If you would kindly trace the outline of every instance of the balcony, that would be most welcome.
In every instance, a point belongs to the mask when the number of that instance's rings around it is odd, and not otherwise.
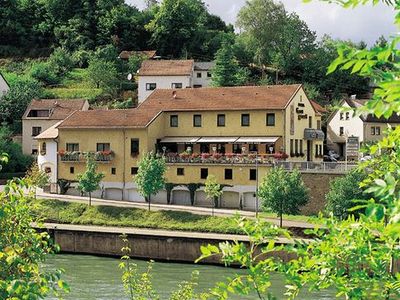
[[[280,159],[277,157],[281,154],[240,154],[228,153],[224,154],[218,153],[213,154],[205,153],[200,154],[192,153],[194,154],[180,153],[167,153],[165,156],[167,163],[171,163],[210,164],[254,164],[257,162],[258,164],[271,165],[275,159]]]
[[[112,151],[108,151],[86,152],[77,152],[79,151],[70,152],[61,150],[58,152],[60,159],[61,162],[86,162],[86,157],[87,155],[91,155],[97,163],[108,163],[112,161],[114,157],[114,152]]]

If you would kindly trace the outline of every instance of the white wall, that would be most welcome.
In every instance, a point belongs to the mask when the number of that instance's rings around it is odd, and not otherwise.
[[[349,113],[349,120],[346,120],[346,112],[342,112],[343,114],[343,120],[340,119],[340,115],[341,111],[336,111],[327,125],[327,144],[329,148],[338,152],[339,150],[339,143],[345,143],[347,137],[354,136],[359,138],[360,144],[364,139],[364,124],[362,120],[357,116],[353,118],[351,110]],[[340,127],[344,127],[344,134],[340,137]],[[350,108],[346,101],[341,107]]]
[[[193,86],[197,85],[201,85],[203,87],[209,87],[211,84],[211,77],[207,77],[207,71],[198,71],[194,70],[193,75]],[[197,77],[197,73],[201,73],[201,78],[199,78]]]
[[[4,95],[9,91],[9,87],[7,83],[1,74],[0,75],[0,98]]]
[[[172,83],[182,83],[182,88],[192,87],[192,83],[191,76],[138,76],[138,97],[139,103],[143,102],[154,90],[146,91],[146,83],[156,83],[156,89],[171,89]]]
[[[43,142],[47,143],[46,144],[46,155],[42,155],[40,150],[37,159],[38,164],[40,169],[44,171],[45,171],[46,167],[48,167],[51,169],[51,173],[48,173],[48,174],[50,178],[50,183],[56,183],[57,181],[57,143],[53,140],[42,140],[39,142],[41,147]]]

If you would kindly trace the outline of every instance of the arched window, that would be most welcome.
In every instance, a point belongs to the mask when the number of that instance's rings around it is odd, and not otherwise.
[[[41,146],[41,155],[46,155],[46,144],[44,141]]]

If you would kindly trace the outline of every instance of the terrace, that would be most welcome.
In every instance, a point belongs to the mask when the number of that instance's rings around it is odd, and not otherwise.
[[[96,162],[103,163],[107,163],[111,162],[114,158],[114,152],[112,151],[107,151],[87,152],[83,152],[75,151],[71,152],[60,150],[58,153],[61,162],[84,162],[86,161],[86,157],[87,155],[91,155],[93,157]]]

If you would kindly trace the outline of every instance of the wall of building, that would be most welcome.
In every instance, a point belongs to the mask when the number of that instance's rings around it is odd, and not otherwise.
[[[313,161],[320,161],[323,159],[315,157],[315,145],[323,145],[323,140],[315,140],[311,141],[311,146],[309,150],[307,146],[307,142],[304,138],[304,129],[309,128],[317,129],[317,120],[321,121],[321,116],[318,115],[313,108],[303,89],[300,89],[294,96],[292,100],[289,104],[285,112],[285,139],[284,143],[285,151],[290,156],[290,140],[293,139],[293,145],[295,140],[303,140],[303,153],[306,155],[302,158],[294,157],[289,157],[288,161],[289,160],[294,161],[303,160],[307,160],[307,153],[311,151],[310,160]],[[310,115],[312,118],[312,123],[310,128],[309,124],[309,119]],[[299,115],[307,115],[307,118],[300,118],[299,120]],[[302,110],[302,113],[297,113],[296,109]],[[299,103],[304,104],[304,107],[299,106]],[[292,151],[295,152],[295,149]]]
[[[200,87],[209,87],[211,84],[211,77],[208,77],[208,71],[198,70],[194,70],[193,75],[193,86],[200,85],[202,86]],[[199,77],[198,79],[197,75],[199,72],[201,75],[200,79]]]
[[[186,112],[166,112],[164,120],[165,136],[220,136],[274,136],[278,137],[283,135],[284,130],[283,117],[283,110],[277,110],[249,111],[241,110],[239,111],[224,111]],[[267,113],[275,113],[275,126],[266,126],[266,117]],[[250,126],[241,126],[241,115],[246,113],[250,114]],[[193,115],[202,115],[202,127],[193,127]],[[225,114],[225,127],[217,127],[217,114]],[[170,127],[170,115],[178,115],[179,125],[178,127]]]
[[[32,149],[38,149],[38,145],[37,141],[33,139],[32,132],[32,127],[41,127],[43,132],[52,126],[59,122],[59,120],[37,119],[23,119],[22,124],[22,147],[23,153],[27,155],[31,155],[32,153]]]
[[[367,122],[369,123],[364,123],[364,140],[367,141],[377,141],[382,140],[382,139],[385,135],[385,131],[388,129],[389,125],[393,128],[399,126],[400,124],[400,123],[385,123],[371,122]],[[380,135],[373,135],[371,131],[372,127],[379,127],[380,129]]]
[[[56,183],[57,181],[57,143],[53,140],[41,140],[39,144],[39,153],[37,159],[38,165],[41,170],[45,172],[46,168],[50,168],[51,172],[47,173],[50,179],[50,183]],[[45,154],[42,150],[43,150],[43,143],[46,143],[46,150]]]
[[[138,76],[138,99],[139,103],[143,102],[154,90],[148,91],[146,89],[146,83],[156,83],[156,89],[172,89],[172,83],[182,83],[182,88],[192,87],[192,83],[191,76]]]
[[[346,112],[336,111],[330,118],[327,127],[327,144],[328,148],[333,150],[340,154],[346,155],[342,152],[340,144],[346,143],[346,137],[353,136],[359,138],[360,143],[364,141],[364,125],[362,120],[358,117],[353,117],[351,111],[349,111],[349,118],[350,119],[346,120]],[[343,107],[348,109],[351,107],[345,101],[342,106]],[[344,131],[343,135],[340,135],[340,127],[344,127]],[[340,119],[340,114],[343,113],[343,120]]]
[[[9,91],[9,87],[7,83],[1,74],[0,75],[0,98],[4,95]]]

